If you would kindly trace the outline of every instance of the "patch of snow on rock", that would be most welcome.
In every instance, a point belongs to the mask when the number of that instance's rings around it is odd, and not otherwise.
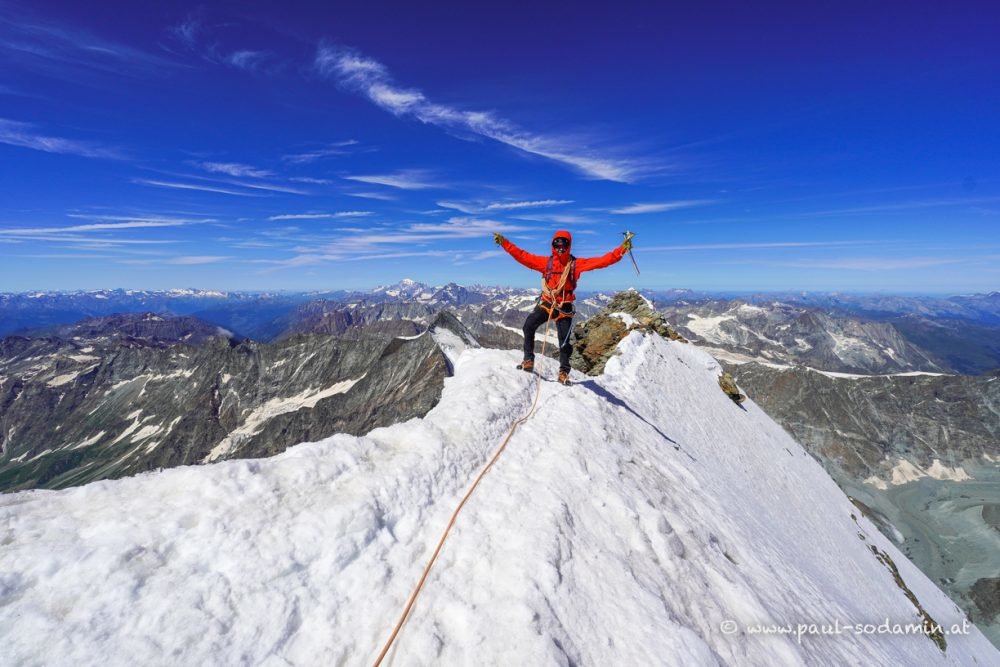
[[[941,480],[962,481],[972,480],[973,478],[960,466],[952,468],[945,466],[939,459],[933,459],[932,464],[926,471],[927,475],[935,479]]]
[[[621,312],[616,312],[614,313],[610,313],[608,317],[613,317],[618,319],[622,321],[627,327],[633,326],[638,326],[639,322],[631,315],[629,313]]]
[[[720,323],[736,319],[730,315],[723,315],[711,317],[702,317],[693,313],[688,314],[689,321],[686,325],[687,328],[706,341],[716,343],[722,343],[727,342],[729,337],[723,333],[720,327]]]
[[[354,379],[346,380],[332,385],[323,390],[307,389],[294,396],[275,398],[254,409],[245,419],[242,425],[231,432],[206,456],[203,462],[211,462],[230,452],[238,445],[259,432],[269,420],[281,414],[296,411],[303,408],[313,408],[319,401],[337,394],[345,393],[366,375]]]

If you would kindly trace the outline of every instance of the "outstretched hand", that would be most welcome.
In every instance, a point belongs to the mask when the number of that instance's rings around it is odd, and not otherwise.
[[[631,232],[625,232],[624,236],[625,236],[622,246],[626,252],[631,251],[633,245],[632,242],[632,238],[636,235]]]
[[[500,234],[496,232],[493,233],[494,240],[497,245],[502,245],[505,240],[505,237]]]

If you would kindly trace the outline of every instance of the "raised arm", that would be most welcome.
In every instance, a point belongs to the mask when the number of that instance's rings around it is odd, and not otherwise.
[[[517,261],[523,265],[533,270],[544,271],[549,258],[529,253],[518,247],[505,238],[500,237],[499,241],[502,248],[512,256]]]
[[[587,258],[578,258],[576,262],[577,271],[582,272],[607,267],[621,260],[628,250],[622,245],[607,253],[599,257]]]

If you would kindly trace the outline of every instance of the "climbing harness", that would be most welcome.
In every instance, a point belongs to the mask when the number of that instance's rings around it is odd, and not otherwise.
[[[424,583],[442,548],[459,513],[486,474],[493,466],[505,449],[516,429],[530,418],[536,410],[540,395],[541,375],[536,372],[535,394],[531,407],[525,415],[513,423],[507,435],[492,457],[481,470],[452,514],[433,553],[430,558],[397,623],[394,629],[372,667],[379,667],[391,648],[409,614]],[[557,303],[556,296],[562,296],[568,273],[565,269],[559,284],[549,292],[553,297],[552,303]],[[550,326],[553,321],[550,310],[546,323],[541,354],[544,358]],[[574,261],[567,265],[567,269],[576,262]],[[546,288],[543,287],[543,295]]]
[[[565,266],[558,282],[554,288],[547,285],[554,275],[553,266],[553,257],[550,256],[543,274],[541,301],[550,303],[554,307],[563,305],[566,295],[575,291],[576,285],[575,257],[570,256],[570,260]]]

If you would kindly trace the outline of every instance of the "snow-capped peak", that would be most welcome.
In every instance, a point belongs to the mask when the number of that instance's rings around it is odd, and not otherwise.
[[[389,657],[395,664],[488,665],[599,665],[998,664],[1000,655],[947,598],[862,516],[815,461],[751,401],[736,406],[718,387],[719,363],[696,347],[633,331],[597,379],[576,374],[570,388],[515,370],[518,353],[455,345],[454,376],[446,380],[440,402],[423,419],[297,446],[274,458],[185,468],[62,491],[0,495],[0,626],[5,630],[4,653],[12,664],[152,664],[168,660],[174,664],[369,664],[382,647],[459,497],[516,420],[528,413],[540,385],[538,409],[520,429],[464,509]],[[919,627],[929,617],[949,631],[944,649],[929,637],[890,632],[897,625]],[[550,381],[556,362],[540,359],[540,373]]]

